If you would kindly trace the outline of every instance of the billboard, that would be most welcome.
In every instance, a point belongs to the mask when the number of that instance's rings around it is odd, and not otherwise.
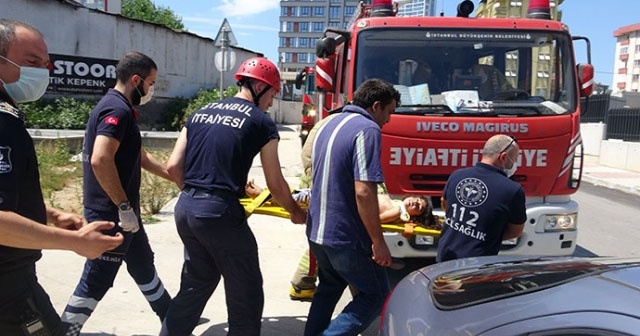
[[[47,92],[65,93],[74,94],[98,94],[102,95],[115,86],[116,80],[116,65],[119,60],[104,59],[76,56],[54,54],[50,54],[51,65],[50,68],[50,80]]]

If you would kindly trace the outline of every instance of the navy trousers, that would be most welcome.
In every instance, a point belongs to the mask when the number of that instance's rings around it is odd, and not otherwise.
[[[248,225],[244,210],[236,196],[224,191],[201,191],[190,189],[181,193],[175,209],[175,218],[178,232],[184,245],[185,258],[182,270],[180,290],[172,301],[160,334],[175,336],[190,335],[197,324],[207,302],[219,283],[223,277],[228,316],[229,336],[238,335],[247,336],[260,335],[262,313],[264,304],[263,281],[259,264],[257,244],[254,236]]]
[[[81,278],[62,315],[62,320],[69,330],[66,335],[71,336],[79,335],[82,327],[95,309],[98,303],[112,286],[118,271],[124,260],[128,271],[158,317],[163,321],[171,299],[159,278],[154,265],[154,254],[150,246],[144,226],[140,222],[140,229],[135,233],[124,232],[124,243],[114,250],[105,253],[97,259],[86,261]],[[106,212],[85,208],[85,216],[89,222],[100,220],[118,221],[117,213]],[[122,230],[117,226],[108,232],[113,234]]]

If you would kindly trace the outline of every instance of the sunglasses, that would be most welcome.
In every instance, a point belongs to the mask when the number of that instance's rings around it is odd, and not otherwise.
[[[514,144],[512,143],[517,143],[517,141],[515,137],[511,135],[507,135],[511,138],[511,140],[508,144],[500,153],[505,152]]]

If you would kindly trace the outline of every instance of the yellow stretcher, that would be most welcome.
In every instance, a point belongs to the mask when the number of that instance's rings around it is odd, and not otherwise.
[[[259,214],[279,217],[284,218],[289,218],[289,214],[286,210],[276,203],[271,201],[271,195],[269,190],[265,189],[255,198],[243,198],[239,200],[245,209],[246,216],[248,217],[254,214]],[[413,223],[397,222],[399,223],[381,224],[384,232],[394,232],[401,233],[408,238],[414,235],[438,237],[440,236],[440,230],[427,228]]]

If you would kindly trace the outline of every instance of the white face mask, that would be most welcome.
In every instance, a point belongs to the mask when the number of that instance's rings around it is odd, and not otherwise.
[[[49,81],[49,70],[47,69],[21,66],[3,56],[0,56],[2,58],[20,69],[20,76],[17,82],[7,83],[0,79],[7,94],[17,103],[24,103],[37,100],[42,97],[46,91]]]
[[[510,169],[504,168],[503,167],[503,171],[506,175],[506,176],[510,178],[510,177],[514,175],[517,169],[517,162],[514,161],[512,166]]]
[[[143,105],[149,102],[151,99],[154,93],[154,87],[152,84],[149,88],[147,93],[145,94],[147,95],[142,96],[140,100],[140,104],[138,105]]]

